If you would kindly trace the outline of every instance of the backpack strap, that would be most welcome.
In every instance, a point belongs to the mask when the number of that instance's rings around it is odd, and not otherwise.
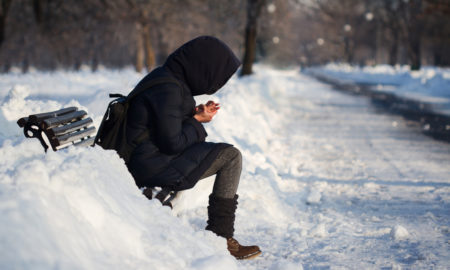
[[[146,130],[142,132],[138,137],[133,140],[133,142],[136,146],[140,144],[149,138],[150,134],[148,130]]]

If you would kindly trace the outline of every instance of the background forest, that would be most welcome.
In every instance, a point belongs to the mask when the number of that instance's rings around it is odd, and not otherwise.
[[[259,0],[214,1],[210,0],[53,0],[0,0],[0,71],[7,72],[16,66],[26,73],[31,67],[44,70],[52,70],[61,68],[77,70],[84,66],[88,66],[95,70],[101,65],[112,68],[134,65],[137,70],[151,69],[165,60],[166,56],[181,44],[199,35],[214,35],[223,40],[247,62],[259,61],[279,66],[294,65],[310,66],[331,62],[344,62],[360,65],[389,64],[406,64],[417,70],[423,65],[450,66],[450,0]]]

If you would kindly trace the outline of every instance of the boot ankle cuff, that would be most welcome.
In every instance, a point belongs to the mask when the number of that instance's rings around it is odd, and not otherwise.
[[[209,198],[208,215],[209,219],[208,220],[206,230],[212,231],[217,235],[223,237],[227,239],[233,237],[234,229],[235,211],[237,207],[237,201],[238,195],[235,195],[234,198],[223,198],[217,197],[211,194]]]

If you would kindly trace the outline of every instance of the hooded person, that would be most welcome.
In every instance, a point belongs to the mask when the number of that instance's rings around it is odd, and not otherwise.
[[[131,101],[127,116],[127,140],[131,143],[144,134],[148,134],[148,138],[135,147],[127,166],[138,187],[143,188],[160,187],[164,190],[177,191],[193,188],[200,179],[216,175],[212,193],[209,198],[207,230],[227,239],[228,251],[238,259],[246,259],[258,256],[261,252],[258,246],[242,246],[233,238],[235,214],[238,195],[236,195],[242,166],[241,152],[230,144],[205,142],[207,134],[202,124],[211,121],[219,109],[219,104],[211,101],[206,104],[197,105],[193,97],[205,94],[210,95],[215,93],[227,82],[240,66],[240,62],[228,46],[217,38],[206,36],[202,36],[185,43],[168,57],[164,65],[155,69],[143,78],[138,84],[146,84],[153,79],[170,78],[166,83],[161,83],[146,90],[134,97]]]

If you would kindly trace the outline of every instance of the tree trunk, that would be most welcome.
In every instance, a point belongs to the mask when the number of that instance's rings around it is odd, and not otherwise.
[[[388,62],[389,60],[389,65],[394,66],[399,62],[397,62],[398,58],[398,47],[399,37],[398,30],[391,29],[392,36],[392,40],[390,45],[389,48],[389,53],[388,58],[389,56]]]
[[[164,40],[163,32],[160,27],[155,27],[157,43],[158,53],[156,60],[157,64],[159,64],[164,63],[164,62],[167,58],[169,56],[168,51],[168,46],[166,42]]]
[[[153,48],[151,44],[150,32],[150,28],[148,24],[142,28],[142,38],[144,42],[145,58],[146,66],[148,71],[152,70],[155,65],[155,54]]]
[[[243,76],[252,74],[252,65],[255,57],[256,39],[256,29],[247,27],[245,31],[245,50],[243,62],[243,66],[240,75]]]
[[[243,65],[240,75],[243,76],[252,74],[252,66],[255,58],[256,50],[256,46],[257,26],[258,18],[261,12],[261,10],[266,0],[247,0],[247,22],[245,32],[245,50],[244,54]]]
[[[144,65],[145,56],[144,47],[144,42],[142,33],[142,28],[140,24],[138,24],[136,28],[137,28],[136,39],[137,37],[136,44],[136,57],[135,68],[137,72],[142,72]]]
[[[99,67],[99,63],[98,58],[97,56],[94,56],[91,62],[91,69],[94,73],[95,72],[97,71]]]
[[[442,66],[443,61],[442,60],[442,54],[440,50],[436,49],[434,49],[433,52],[433,61],[435,66]]]
[[[410,61],[411,66],[411,70],[420,70],[421,66],[421,35],[418,33],[410,33],[410,37],[408,47],[408,57]]]
[[[11,5],[12,0],[0,0],[0,48],[5,38],[5,34],[6,20],[10,5]]]
[[[402,2],[403,8],[402,6],[403,14],[402,18],[403,28],[403,35],[406,42],[406,49],[408,60],[412,70],[419,70],[421,67],[421,47],[423,24],[425,23],[423,19],[422,0],[412,0],[407,2]]]
[[[43,18],[42,4],[42,0],[33,0],[33,12],[34,10],[35,19],[38,25],[42,24]]]
[[[351,37],[347,35],[344,38],[344,50],[346,61],[348,64],[352,64],[353,62],[354,57],[353,42],[352,37]]]
[[[21,70],[23,74],[24,72],[24,74],[28,72],[29,70],[30,65],[28,59],[25,59],[22,63]]]

